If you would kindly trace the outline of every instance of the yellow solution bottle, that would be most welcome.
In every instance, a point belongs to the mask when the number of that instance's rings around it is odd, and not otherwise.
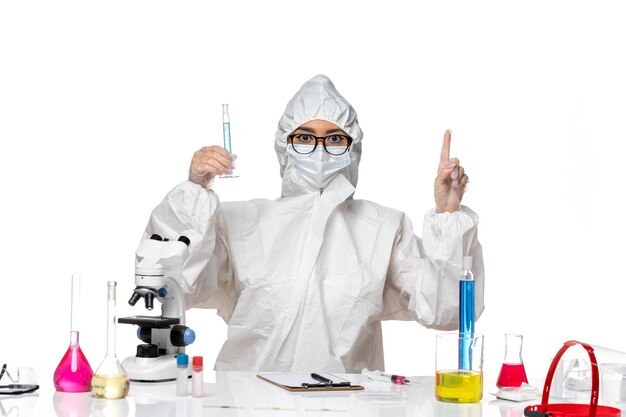
[[[91,381],[91,390],[94,397],[105,399],[120,399],[126,397],[129,389],[129,380],[127,375],[121,364],[118,360],[115,353],[116,337],[116,290],[117,282],[113,281],[108,281],[107,328],[107,352],[105,358],[97,369]]]

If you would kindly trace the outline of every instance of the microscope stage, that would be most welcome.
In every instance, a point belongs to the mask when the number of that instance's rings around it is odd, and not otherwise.
[[[132,316],[128,317],[118,318],[118,323],[127,324],[133,324],[138,325],[142,327],[149,328],[168,328],[173,325],[181,323],[180,322],[179,318],[166,317],[154,316]]]

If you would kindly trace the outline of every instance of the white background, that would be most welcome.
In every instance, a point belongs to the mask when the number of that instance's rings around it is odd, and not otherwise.
[[[0,249],[0,362],[55,368],[69,342],[71,273],[83,274],[81,346],[95,370],[106,351],[106,280],[119,282],[118,316],[143,313],[126,303],[134,285],[134,253],[150,213],[167,192],[186,177],[191,154],[203,145],[222,144],[221,103],[229,103],[239,180],[219,180],[215,187],[223,201],[280,197],[280,180],[273,144],[276,125],[288,100],[306,80],[321,72],[329,76],[357,110],[365,134],[357,198],[366,199],[407,212],[421,236],[422,216],[433,206],[432,187],[444,129],[453,129],[452,154],[459,157],[471,180],[464,202],[481,215],[479,237],[484,249],[486,272],[486,310],[476,327],[486,335],[486,366],[496,373],[503,358],[504,332],[524,333],[524,359],[528,373],[543,377],[550,358],[564,340],[577,339],[626,351],[626,338],[623,331],[626,218],[624,214],[624,117],[626,113],[625,13],[620,2],[442,2],[274,1],[171,2],[153,1],[7,1],[0,3]],[[391,322],[384,325],[387,371],[408,374],[431,374],[434,366],[434,333],[414,323]],[[187,319],[199,337],[188,350],[212,364],[225,337],[226,325],[210,310],[191,311]],[[117,351],[120,358],[134,353],[134,327],[119,325]]]

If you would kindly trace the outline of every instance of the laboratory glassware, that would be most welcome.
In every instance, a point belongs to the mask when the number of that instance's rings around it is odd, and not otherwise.
[[[188,355],[180,353],[176,356],[177,360],[177,366],[178,370],[177,379],[177,396],[186,396],[188,393],[188,370],[187,372],[188,364]]]
[[[522,358],[522,348],[523,336],[520,334],[513,334],[507,333],[505,336],[505,355],[496,384],[498,388],[509,387],[520,387],[522,383],[528,383],[528,381]]]
[[[192,360],[192,396],[198,398],[203,396],[203,356],[194,356]]]
[[[477,403],[482,399],[483,387],[483,335],[458,333],[454,332],[436,335],[435,394],[438,401],[457,403]],[[469,350],[469,358],[468,369],[459,369],[458,355],[459,349],[459,344],[462,340],[467,341],[467,346]]]
[[[68,348],[58,365],[54,373],[53,379],[56,390],[62,392],[88,392],[91,388],[91,382],[93,375],[93,371],[79,344],[79,328],[78,319],[80,304],[80,285],[81,277],[78,275],[73,275],[71,281],[70,343]]]
[[[462,269],[459,285],[459,333],[469,337],[459,339],[459,369],[471,370],[471,337],[473,336],[475,328],[475,282],[472,270],[473,256],[463,256]]]
[[[222,118],[223,120],[223,131],[224,149],[232,154],[232,146],[230,124],[230,119],[228,111],[228,104],[222,104],[223,114]],[[225,174],[219,177],[222,178],[237,178],[238,176],[233,173],[233,170],[230,170]]]
[[[107,352],[105,358],[97,369],[92,379],[91,387],[93,396],[97,398],[110,399],[119,399],[123,398],[127,395],[129,388],[129,380],[125,371],[117,358],[115,350],[116,342],[116,292],[117,282],[113,281],[107,281]]]

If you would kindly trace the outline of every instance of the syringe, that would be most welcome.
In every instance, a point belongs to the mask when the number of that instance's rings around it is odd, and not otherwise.
[[[375,381],[386,382],[390,382],[396,384],[403,385],[411,382],[405,377],[397,375],[389,374],[377,370],[371,371],[366,368],[362,369],[362,375],[363,375],[370,379]]]

